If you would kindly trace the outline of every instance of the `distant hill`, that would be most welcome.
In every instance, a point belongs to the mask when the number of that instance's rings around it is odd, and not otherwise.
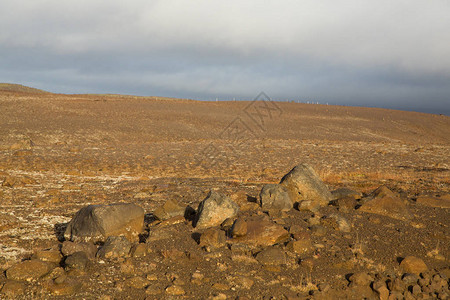
[[[42,90],[25,86],[20,84],[4,83],[0,83],[0,92],[12,92],[31,93],[49,93],[49,92]]]

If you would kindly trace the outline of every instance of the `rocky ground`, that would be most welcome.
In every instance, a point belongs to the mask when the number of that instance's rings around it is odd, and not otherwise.
[[[449,298],[450,256],[450,166],[450,117],[380,109],[269,102],[203,102],[152,97],[148,98],[111,95],[61,95],[0,85],[0,270],[0,298],[29,299],[75,298],[96,299],[209,299],[362,299],[445,299]],[[90,204],[107,204],[130,203],[142,208],[143,227],[139,235],[84,242],[63,235],[76,212]],[[331,194],[318,201],[311,195],[293,200],[292,185],[285,184],[286,191],[276,185],[263,194],[275,196],[261,204],[260,192],[267,184],[278,184],[293,167],[305,163],[311,166]],[[210,197],[229,208],[210,218],[211,225],[201,225],[200,218],[200,202]],[[286,196],[294,203],[287,208]]]

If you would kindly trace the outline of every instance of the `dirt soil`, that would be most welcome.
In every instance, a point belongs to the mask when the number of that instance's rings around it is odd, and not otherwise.
[[[0,288],[7,280],[5,270],[39,250],[60,247],[63,240],[61,232],[77,211],[88,204],[105,204],[123,201],[138,204],[147,212],[146,229],[151,239],[141,241],[148,246],[148,255],[110,261],[94,260],[86,271],[71,274],[81,285],[69,298],[98,299],[184,299],[295,299],[326,297],[349,298],[349,277],[356,272],[365,272],[377,278],[392,278],[404,274],[398,263],[407,256],[415,256],[423,260],[432,272],[445,274],[450,266],[450,208],[428,206],[415,201],[419,196],[446,197],[450,194],[450,117],[446,116],[384,109],[260,101],[209,102],[152,97],[109,95],[66,95],[0,88]],[[152,218],[152,212],[170,198],[195,209],[211,189],[232,196],[245,194],[252,209],[241,212],[242,216],[267,215],[254,203],[263,185],[277,182],[298,163],[309,163],[332,191],[345,186],[360,193],[362,198],[384,184],[405,202],[413,218],[402,220],[354,209],[344,212],[332,205],[321,208],[319,212],[293,210],[267,218],[289,229],[297,225],[309,232],[315,251],[305,256],[287,251],[285,244],[275,245],[287,253],[287,263],[265,266],[255,259],[258,249],[247,255],[247,260],[237,260],[229,245],[213,250],[200,247],[197,236],[203,233],[193,228],[190,219],[161,225]],[[348,233],[329,227],[324,233],[311,231],[311,219],[333,214],[342,215],[352,227]],[[24,283],[24,289],[13,298],[56,299],[69,297],[51,294],[43,280]],[[137,276],[145,281],[139,288],[127,283]]]

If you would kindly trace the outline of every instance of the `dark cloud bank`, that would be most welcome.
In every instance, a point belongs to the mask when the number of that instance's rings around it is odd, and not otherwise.
[[[360,1],[347,1],[345,5],[334,1],[286,1],[268,2],[254,1],[197,1],[193,2],[177,1],[92,1],[86,3],[75,1],[6,1],[0,4],[0,27],[9,29],[0,32],[0,82],[16,82],[54,92],[69,93],[111,93],[164,96],[205,100],[251,100],[262,90],[276,100],[392,108],[450,115],[450,45],[448,36],[450,4],[445,1],[372,2]]]

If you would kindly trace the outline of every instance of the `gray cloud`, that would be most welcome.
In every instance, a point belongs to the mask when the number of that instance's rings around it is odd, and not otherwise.
[[[450,98],[450,42],[450,17],[450,2],[441,0],[431,1],[370,1],[352,0],[343,2],[331,1],[177,1],[173,0],[157,1],[73,1],[35,0],[15,1],[5,0],[0,4],[0,42],[0,81],[22,83],[57,92],[81,93],[90,92],[105,92],[171,96],[201,99],[250,99],[263,90],[276,99],[313,100],[337,104],[380,106],[449,114]]]

